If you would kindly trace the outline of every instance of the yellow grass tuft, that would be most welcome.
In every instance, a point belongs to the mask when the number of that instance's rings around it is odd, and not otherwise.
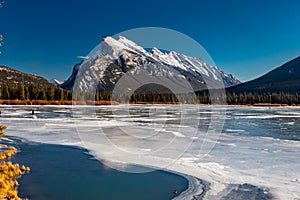
[[[17,191],[19,184],[16,180],[25,173],[30,171],[30,168],[23,165],[21,166],[18,164],[14,164],[11,162],[5,161],[8,159],[12,157],[17,151],[17,149],[13,147],[10,147],[6,145],[1,145],[0,148],[0,199],[3,200],[22,200],[18,195],[18,191]],[[5,132],[3,131],[7,128],[4,126],[0,126],[0,139],[1,141],[1,137],[5,136]]]

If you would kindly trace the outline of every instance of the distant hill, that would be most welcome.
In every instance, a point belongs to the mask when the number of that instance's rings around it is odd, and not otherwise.
[[[20,83],[21,84],[28,85],[32,84],[37,86],[38,85],[42,87],[54,86],[49,82],[49,81],[42,77],[35,75],[27,74],[13,69],[5,66],[0,66],[0,85],[11,85]]]
[[[296,94],[294,93],[300,93],[300,56],[294,59],[273,70],[266,74],[256,79],[231,87],[227,88],[227,92],[242,93],[246,92],[247,93],[251,92],[260,94],[265,93],[278,93],[280,92]]]

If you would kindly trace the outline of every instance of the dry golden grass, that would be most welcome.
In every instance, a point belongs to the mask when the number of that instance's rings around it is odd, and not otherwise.
[[[7,162],[6,160],[11,158],[17,151],[17,149],[13,147],[10,147],[6,145],[1,145],[0,148],[0,199],[3,200],[20,200],[22,199],[18,196],[18,192],[17,190],[19,185],[17,181],[18,178],[25,173],[30,171],[30,167],[21,166],[18,164],[12,164],[11,162]],[[7,128],[4,126],[0,126],[0,140],[5,135],[4,130]]]
[[[99,101],[81,101],[63,100],[51,100],[53,101],[45,100],[0,100],[0,104],[5,105],[114,105],[118,104],[118,103],[111,101],[103,101],[105,100]]]

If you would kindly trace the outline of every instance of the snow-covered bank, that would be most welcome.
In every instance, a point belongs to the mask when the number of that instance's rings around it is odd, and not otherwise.
[[[189,181],[189,188],[178,196],[173,199],[174,200],[185,200],[198,199],[202,199],[205,195],[205,194],[209,189],[209,183],[206,182],[197,178],[190,176],[180,174],[183,176]]]

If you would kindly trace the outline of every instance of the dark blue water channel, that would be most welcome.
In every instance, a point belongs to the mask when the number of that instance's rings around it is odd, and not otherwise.
[[[188,180],[179,175],[164,171],[158,170],[148,173],[142,173],[138,174],[121,172],[110,168],[98,161],[94,159],[88,154],[86,150],[80,148],[58,145],[40,144],[28,142],[24,142],[14,139],[14,144],[20,151],[13,158],[13,162],[23,164],[31,168],[31,172],[22,176],[19,180],[20,185],[19,190],[20,196],[24,198],[27,197],[32,200],[65,200],[69,199],[76,200],[88,199],[113,200],[117,199],[130,200],[139,199],[146,200],[162,200],[171,199],[188,188]],[[173,194],[174,190],[177,190],[177,194]]]

